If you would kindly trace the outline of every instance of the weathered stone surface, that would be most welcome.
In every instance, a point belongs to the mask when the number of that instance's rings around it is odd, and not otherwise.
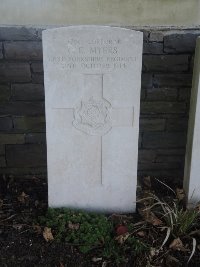
[[[0,156],[0,168],[5,167],[6,167],[6,161],[4,156]]]
[[[10,87],[6,85],[1,85],[0,83],[0,103],[3,103],[9,101],[11,96],[11,92]]]
[[[141,169],[142,171],[149,170],[154,170],[169,169],[167,170],[173,169],[177,169],[181,167],[179,166],[181,166],[179,162],[160,162],[162,163],[158,162],[150,162],[146,163],[140,163],[138,164],[138,168],[139,172]]]
[[[38,39],[37,30],[33,28],[21,27],[6,27],[2,26],[1,28],[0,26],[0,40],[5,41],[11,41],[15,40],[19,41],[24,40],[36,40]]]
[[[185,147],[186,139],[186,134],[184,133],[175,133],[169,132],[171,133],[166,132],[162,132],[158,133],[155,132],[151,134],[147,133],[144,133],[143,138],[143,147],[146,148],[180,148]]]
[[[181,185],[182,181],[183,173],[183,168],[178,167],[180,168],[176,169],[165,169],[161,168],[157,170],[156,169],[152,170],[138,170],[138,177],[140,177],[142,178],[146,176],[157,177],[159,177],[159,179],[163,179],[165,182],[173,184],[175,179],[177,181],[175,182],[180,182]]]
[[[0,155],[5,155],[5,145],[0,145]]]
[[[140,121],[140,131],[163,131],[165,128],[165,119],[160,119],[154,118],[156,119],[145,118],[141,118]]]
[[[164,38],[164,51],[167,52],[171,53],[178,52],[194,52],[195,48],[196,42],[197,37],[200,36],[200,31],[196,31],[188,33],[184,32],[166,35]]]
[[[143,54],[163,54],[163,43],[149,42],[144,42],[143,47]]]
[[[158,156],[157,156],[155,161],[160,163],[164,163],[168,162],[173,163],[173,162],[175,163],[179,163],[180,165],[178,166],[183,166],[184,164],[184,155],[160,155]]]
[[[181,101],[185,101],[189,102],[190,101],[191,89],[192,88],[188,87],[186,88],[180,88],[179,91],[179,95],[178,99]]]
[[[44,103],[42,102],[23,102],[17,101],[19,102],[10,102],[5,105],[0,105],[0,115],[14,115],[29,116],[44,115],[45,110],[44,109]]]
[[[152,74],[142,73],[141,84],[142,88],[145,88],[152,87],[152,83],[153,77],[152,79]]]
[[[144,70],[147,71],[167,72],[178,72],[187,71],[189,67],[189,56],[187,55],[164,55],[160,56],[156,55],[144,55],[143,58],[143,62]]]
[[[14,129],[15,131],[34,132],[45,132],[45,117],[38,116],[40,117],[13,117],[13,121]]]
[[[200,200],[200,178],[199,180],[200,166],[199,162],[200,156],[200,144],[199,140],[200,132],[200,38],[198,38],[196,47],[195,56],[194,66],[193,81],[191,94],[190,109],[188,129],[187,143],[185,160],[184,181],[184,188],[186,192],[188,199],[189,204],[196,205]]]
[[[186,111],[186,105],[185,103],[171,102],[156,102],[156,105],[155,102],[142,102],[141,105],[141,113],[143,114],[164,113],[174,113],[178,114],[185,113]]]
[[[13,128],[12,121],[11,117],[0,117],[0,131],[9,131]]]
[[[24,144],[25,142],[24,134],[14,134],[6,133],[8,134],[2,133],[0,133],[0,144]]]
[[[32,76],[32,81],[33,83],[42,84],[44,83],[44,75],[40,73],[33,73]]]
[[[146,99],[152,101],[165,101],[176,100],[177,98],[177,89],[175,88],[169,88],[166,87],[162,88],[148,88],[147,91],[147,95]]]
[[[44,68],[45,74],[45,93],[47,126],[49,206],[68,206],[109,212],[116,211],[134,211],[136,198],[137,164],[139,113],[142,55],[142,33],[130,30],[112,27],[94,26],[75,26],[71,27],[43,31]]]
[[[163,42],[164,34],[162,31],[152,31],[154,32],[150,32],[149,41],[152,42]]]
[[[7,165],[5,169],[5,167],[0,168],[0,174],[4,174],[13,175],[19,179],[22,178],[24,182],[24,180],[25,178],[30,179],[31,178],[32,180],[33,176],[37,175],[37,178],[44,177],[47,175],[47,168],[46,166],[38,167],[40,166],[30,167],[25,167],[21,166],[14,168],[16,167],[9,167]],[[36,188],[33,189],[37,190]],[[44,192],[45,194],[47,193],[45,192]],[[44,180],[45,182],[45,179]]]
[[[190,74],[185,73],[183,74],[170,74],[166,73],[168,74],[157,74],[154,76],[154,80],[153,82],[155,86],[167,86],[171,87],[184,86],[191,86],[192,82],[192,75]]]
[[[156,152],[153,150],[141,149],[140,151],[139,149],[138,156],[138,160],[139,164],[142,163],[147,163],[154,162],[156,157]]]
[[[186,133],[188,124],[188,119],[186,118],[180,118],[178,119],[168,119],[166,125],[166,130],[169,131],[185,131]]]
[[[31,64],[31,68],[34,73],[43,73],[43,63],[41,62],[36,62]]]
[[[5,57],[6,59],[21,60],[41,60],[42,58],[42,46],[41,42],[36,42],[38,41],[32,42],[27,42],[23,41],[23,42],[18,41],[16,42],[4,42],[4,47]]]
[[[34,84],[30,83],[28,84],[13,84],[12,87],[12,100],[16,101],[20,100],[21,101],[40,101],[44,100],[44,89],[43,85],[39,84]]]
[[[46,166],[46,147],[45,145],[31,144],[26,144],[24,145],[7,145],[6,148],[6,154],[7,166],[10,167],[27,167]]]
[[[7,63],[0,63],[0,81],[3,82],[27,82],[31,81],[31,77],[30,66],[28,63],[11,63],[5,62]]]
[[[26,143],[30,143],[31,145],[31,143],[35,144],[33,143],[37,144],[46,143],[46,134],[44,133],[29,133],[25,135],[25,141]]]
[[[0,42],[0,59],[4,58],[3,57],[3,44],[4,43]]]

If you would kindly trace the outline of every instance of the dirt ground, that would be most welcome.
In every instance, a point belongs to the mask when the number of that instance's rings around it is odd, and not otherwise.
[[[2,177],[0,181],[0,262],[0,266],[7,267],[44,266],[61,267],[70,266],[74,267],[79,266],[100,266],[105,267],[117,265],[115,263],[102,261],[92,262],[93,252],[86,255],[81,254],[75,246],[63,243],[51,242],[46,242],[41,233],[34,225],[36,224],[38,216],[46,214],[47,206],[47,183],[45,178],[29,177],[26,179],[16,179],[12,177]],[[120,266],[193,266],[200,266],[200,251],[197,249],[189,265],[187,265],[187,262],[190,252],[174,251],[164,250],[151,265],[147,265],[143,262],[145,255],[137,259],[130,257],[125,264],[121,264]],[[166,235],[162,234],[160,239],[164,239]],[[170,257],[175,258],[175,260],[170,261]],[[138,214],[136,217],[139,218]]]

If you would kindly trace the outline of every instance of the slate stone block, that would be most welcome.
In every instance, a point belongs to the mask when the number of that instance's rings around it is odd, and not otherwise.
[[[31,77],[30,66],[28,63],[16,63],[7,62],[3,63],[0,63],[0,81],[3,82],[27,82],[31,81]]]
[[[0,156],[0,168],[5,167],[6,167],[6,163],[5,156]]]
[[[6,27],[2,26],[1,28],[0,26],[0,40],[5,41],[9,41],[18,40],[16,41],[23,40],[36,40],[40,38],[38,38],[37,29],[32,28],[28,27],[20,27],[22,26],[16,27],[11,27],[13,26]]]
[[[13,84],[12,87],[12,100],[16,101],[20,100],[21,101],[40,101],[44,100],[44,86],[40,84],[34,84],[31,83],[27,84]]]
[[[163,42],[164,34],[164,32],[160,31],[152,31],[154,32],[150,32],[149,41],[152,42]]]
[[[176,131],[187,132],[188,120],[188,118],[180,118],[178,119],[168,119],[166,125],[166,130],[169,131]]]
[[[170,87],[181,87],[191,86],[192,82],[192,75],[190,74],[185,73],[183,74],[172,74],[166,73],[164,74],[155,74],[154,77],[153,82],[154,86],[158,86],[163,87],[163,86]]]
[[[34,73],[43,73],[43,63],[41,62],[35,62],[31,64],[31,68]]]
[[[141,163],[145,163],[154,162],[156,157],[156,152],[153,150],[141,149],[140,151],[139,149],[138,156],[138,162]]]
[[[0,59],[4,58],[3,57],[3,44],[4,43],[0,42]]]
[[[10,145],[6,146],[6,152],[7,166],[10,167],[31,167],[42,166],[46,166],[46,147],[45,145],[31,144],[27,144],[23,145]]]
[[[187,55],[160,55],[162,56],[156,55],[144,55],[143,58],[143,69],[148,72],[148,71],[153,72],[153,71],[160,72],[178,72],[187,71],[189,68],[189,56]]]
[[[23,144],[25,143],[25,139],[24,134],[13,134],[9,133],[5,134],[6,133],[0,133],[0,144]]]
[[[163,43],[151,42],[144,42],[143,45],[143,54],[152,54],[156,55],[156,54],[160,55],[158,54],[163,54],[164,50],[163,52]]]
[[[13,126],[11,117],[0,117],[0,131],[8,131],[12,130]]]
[[[31,116],[44,115],[45,111],[44,104],[43,102],[23,102],[19,101],[17,102],[9,102],[5,105],[0,105],[0,115],[12,115],[27,116]]]
[[[178,93],[176,88],[170,88],[164,87],[166,88],[148,88],[147,91],[147,95],[146,99],[152,101],[165,101],[176,100],[177,98]]]
[[[186,133],[162,132],[157,133],[153,132],[155,133],[144,133],[143,136],[143,148],[184,148],[186,144]]]
[[[189,52],[193,53],[195,49],[196,41],[197,37],[200,35],[200,31],[195,31],[191,32],[183,32],[171,34],[164,36],[164,51],[170,53],[185,53]]]
[[[152,87],[152,80],[153,82],[152,74],[144,73],[142,73],[141,80],[141,87],[144,88]]]
[[[169,113],[173,114],[174,113],[178,114],[185,113],[186,111],[186,105],[185,103],[171,102],[142,102],[141,105],[141,114],[162,114]]]
[[[179,90],[179,94],[178,98],[181,102],[182,101],[190,102],[191,88],[189,87],[187,88],[180,88]]]
[[[16,42],[4,42],[4,49],[5,57],[6,59],[21,60],[42,60],[42,46],[41,42],[33,41],[29,42],[21,41],[23,42],[18,41]]]
[[[0,155],[5,155],[5,145],[0,145]]]
[[[165,119],[160,119],[154,118],[156,119],[145,118],[141,118],[140,121],[140,130],[141,132],[146,131],[164,131],[165,127]]]
[[[25,135],[25,141],[26,143],[35,144],[41,144],[41,143],[45,144],[46,142],[46,134],[44,133],[29,133]]]
[[[44,116],[30,117],[26,117],[22,116],[24,117],[13,117],[13,119],[14,131],[27,132],[45,132],[45,118]]]
[[[40,73],[33,73],[32,76],[32,81],[33,83],[42,84],[44,83],[44,76],[42,72],[42,74]]]
[[[3,103],[9,101],[11,96],[11,91],[9,86],[5,85],[0,85],[0,103]]]

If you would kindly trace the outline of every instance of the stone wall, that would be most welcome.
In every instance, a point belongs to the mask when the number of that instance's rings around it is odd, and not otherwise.
[[[149,175],[159,177],[173,177],[182,178],[183,174],[185,147],[186,143],[187,125],[192,75],[193,59],[196,37],[200,34],[200,30],[166,29],[143,30],[144,34],[144,46],[141,101],[139,156],[138,170],[139,175]],[[20,176],[29,175],[46,175],[46,153],[44,99],[42,56],[41,29],[17,27],[0,27],[0,168],[0,174]]]

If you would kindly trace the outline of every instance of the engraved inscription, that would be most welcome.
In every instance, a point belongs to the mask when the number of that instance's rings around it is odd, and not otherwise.
[[[111,126],[110,111],[111,105],[107,100],[103,99],[96,99],[93,97],[89,98],[91,99],[85,101],[81,101],[80,105],[74,109],[74,119],[73,124],[75,128],[88,134],[93,135],[103,135],[105,134],[111,129],[112,125]]]

